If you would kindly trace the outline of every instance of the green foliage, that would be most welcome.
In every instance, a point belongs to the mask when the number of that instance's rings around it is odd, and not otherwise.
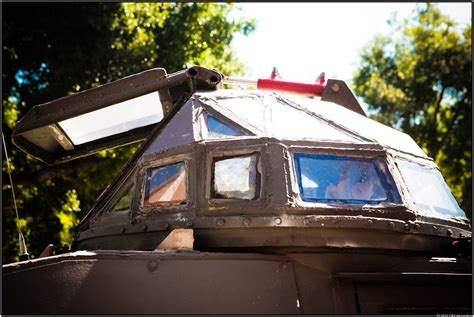
[[[471,212],[471,193],[472,183],[471,166],[472,126],[471,115],[472,111],[471,68],[471,24],[461,30],[455,23],[441,13],[435,6],[428,4],[414,11],[413,17],[402,22],[391,21],[393,32],[385,36],[379,36],[366,46],[361,55],[358,69],[354,75],[354,86],[356,94],[363,97],[368,104],[373,118],[378,121],[400,129],[412,136],[417,143],[435,160],[454,194],[470,218]]]
[[[4,3],[3,8],[3,48],[2,91],[3,129],[11,162],[19,211],[29,254],[38,255],[47,244],[70,244],[74,226],[87,212],[95,200],[139,146],[135,144],[102,152],[92,157],[64,164],[54,169],[48,169],[41,163],[20,151],[11,144],[11,131],[15,124],[32,106],[99,85],[154,67],[163,67],[170,73],[192,65],[200,65],[217,69],[229,75],[237,75],[243,73],[243,66],[237,59],[230,45],[235,33],[249,34],[254,28],[254,22],[250,20],[230,21],[228,17],[234,8],[231,3]],[[3,263],[18,260],[18,243],[14,208],[4,161],[3,166]]]
[[[74,237],[73,235],[74,233],[73,229],[79,224],[80,220],[77,218],[76,213],[80,211],[80,202],[78,199],[76,191],[73,189],[66,192],[66,199],[62,203],[61,210],[55,210],[55,214],[59,219],[62,226],[62,230],[59,234],[60,238],[60,243],[63,245],[71,245]]]

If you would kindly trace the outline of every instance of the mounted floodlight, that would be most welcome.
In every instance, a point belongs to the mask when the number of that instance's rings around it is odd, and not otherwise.
[[[186,70],[168,75],[164,69],[156,68],[115,81],[104,85],[33,107],[18,123],[13,132],[13,142],[21,149],[27,153],[49,164],[53,164],[66,161],[95,153],[102,150],[144,140],[150,133],[152,129],[177,107],[181,105],[197,90],[214,90],[221,81],[223,76],[218,72],[200,67],[192,67]]]

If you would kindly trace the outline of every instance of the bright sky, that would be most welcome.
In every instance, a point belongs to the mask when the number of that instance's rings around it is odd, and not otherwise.
[[[255,18],[257,22],[256,31],[247,37],[239,35],[234,39],[233,45],[236,49],[240,60],[247,65],[246,79],[269,78],[273,66],[277,67],[283,80],[290,80],[313,83],[318,75],[324,70],[326,77],[350,81],[355,70],[360,50],[377,34],[387,34],[390,29],[387,22],[395,11],[398,20],[409,17],[416,5],[415,3],[239,3],[235,6],[242,8],[241,15]],[[439,3],[438,6],[443,14],[447,15],[459,23],[465,24],[471,22],[471,3]]]

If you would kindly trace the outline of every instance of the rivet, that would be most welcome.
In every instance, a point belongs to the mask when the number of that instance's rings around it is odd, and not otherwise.
[[[276,218],[275,221],[276,224],[279,225],[283,222],[282,221],[281,218]]]
[[[339,221],[335,218],[333,218],[331,221],[332,224],[335,224]]]
[[[388,225],[389,228],[394,228],[395,225],[394,222],[389,222]]]
[[[121,233],[125,233],[125,228],[123,226],[121,229]]]
[[[337,84],[332,84],[334,85],[330,85],[332,86],[330,87],[333,92],[338,92],[339,90],[339,85]]]
[[[245,226],[249,226],[250,222],[250,219],[246,218],[243,220],[243,222]]]
[[[224,225],[225,224],[225,220],[221,218],[222,219],[218,219],[217,221],[217,225],[220,226]]]
[[[308,225],[310,223],[309,219],[304,219],[303,222],[304,225]]]
[[[283,271],[287,271],[288,269],[288,264],[287,263],[283,263],[281,264],[281,268]]]
[[[164,227],[165,229],[169,229],[170,228],[170,224],[166,222],[165,224],[164,222]]]
[[[463,233],[459,233],[459,237],[462,238],[463,238],[464,234],[463,236]]]
[[[409,224],[405,224],[403,227],[404,232],[405,231],[409,231],[410,227]]]
[[[156,270],[158,267],[158,262],[156,261],[152,261],[148,262],[147,266],[148,270],[152,272],[156,271]]]
[[[324,227],[326,225],[323,223],[321,223],[321,226]]]
[[[420,224],[416,223],[414,226],[415,229],[418,230],[420,229]]]
[[[453,232],[451,229],[448,229],[446,233],[448,237],[449,236],[452,236]]]
[[[369,225],[372,225],[373,224],[373,220],[371,219],[369,219],[368,222]]]
[[[437,230],[437,226],[434,226],[432,227],[435,232]]]
[[[143,224],[142,229],[144,231],[145,231],[149,228],[147,228],[147,224]]]

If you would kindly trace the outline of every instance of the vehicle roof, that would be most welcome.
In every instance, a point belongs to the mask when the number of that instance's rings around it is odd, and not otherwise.
[[[334,103],[307,98],[285,95],[273,92],[241,90],[218,90],[214,91],[196,92],[191,99],[176,115],[177,121],[191,120],[196,126],[198,116],[203,110],[213,115],[226,118],[257,137],[271,137],[284,140],[307,140],[340,143],[364,143],[379,144],[386,148],[392,149],[420,157],[428,158],[424,152],[409,135],[391,128]],[[191,140],[201,140],[207,138],[197,129],[193,129],[189,123],[179,122],[180,129],[186,129],[180,133],[187,136]],[[167,134],[163,130],[161,134]],[[188,125],[187,129],[182,127]]]

